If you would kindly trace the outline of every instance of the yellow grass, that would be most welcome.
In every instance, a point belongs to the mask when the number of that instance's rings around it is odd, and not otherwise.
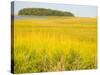
[[[39,72],[54,71],[71,70],[90,69],[95,69],[97,66],[97,19],[95,18],[87,18],[73,17],[75,18],[69,17],[70,18],[64,17],[47,17],[49,18],[39,19],[19,19],[14,21],[14,73],[18,73],[33,72]],[[13,59],[12,60],[13,62]]]

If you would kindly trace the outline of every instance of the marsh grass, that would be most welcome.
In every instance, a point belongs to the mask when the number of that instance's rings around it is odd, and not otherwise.
[[[65,18],[67,17],[58,18],[54,17],[54,18],[49,17],[46,19],[41,20],[29,19],[15,20],[14,26],[14,59],[11,60],[14,61],[14,73],[22,73],[41,72],[46,72],[51,71],[49,72],[56,71],[75,70],[90,69],[96,69],[97,67],[97,59],[96,40],[97,40],[96,33],[96,19],[92,18]],[[54,27],[49,27],[52,26]],[[85,25],[82,25],[83,24]],[[35,27],[36,26],[38,27]]]

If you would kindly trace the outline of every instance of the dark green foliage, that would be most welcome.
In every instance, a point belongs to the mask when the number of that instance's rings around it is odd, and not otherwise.
[[[25,9],[21,9],[18,14],[19,15],[29,15],[42,16],[71,16],[69,17],[75,16],[70,12],[66,12],[55,10],[42,8],[23,8]]]

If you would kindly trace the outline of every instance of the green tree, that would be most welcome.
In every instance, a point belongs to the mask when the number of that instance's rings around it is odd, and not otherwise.
[[[49,9],[41,8],[23,8],[25,9],[21,9],[18,14],[19,15],[29,15],[42,16],[69,16],[73,17],[75,15],[70,12],[69,12],[65,11],[67,12],[62,11]]]

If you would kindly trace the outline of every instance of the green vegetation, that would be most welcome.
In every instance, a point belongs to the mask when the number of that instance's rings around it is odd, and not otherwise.
[[[42,16],[66,16],[73,17],[75,15],[70,12],[65,12],[57,10],[48,9],[42,8],[23,8],[25,9],[21,9],[18,14],[19,15],[29,15]]]

